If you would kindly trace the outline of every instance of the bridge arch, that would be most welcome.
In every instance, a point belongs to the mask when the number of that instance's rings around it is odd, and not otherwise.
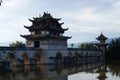
[[[13,53],[9,53],[7,57],[8,61],[9,59],[10,61],[15,59],[15,55]]]
[[[72,52],[68,52],[68,57],[73,57],[73,56]]]
[[[23,53],[22,56],[23,61],[24,59],[24,65],[26,65],[30,64],[30,61],[28,56],[27,53]]]
[[[41,56],[40,57],[39,53],[35,53],[34,58],[37,62],[38,64],[40,62]]]
[[[6,58],[8,59],[6,60],[9,60],[11,62],[12,66],[17,64],[15,55],[13,54],[15,53],[9,52],[8,53],[8,54]]]

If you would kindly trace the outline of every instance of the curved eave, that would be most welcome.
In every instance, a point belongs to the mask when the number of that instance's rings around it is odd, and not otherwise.
[[[72,37],[64,36],[50,36],[57,39],[70,39]]]
[[[63,21],[62,23],[58,23],[61,25],[65,24],[64,23]]]
[[[19,35],[24,38],[25,38],[31,35]]]
[[[44,38],[48,36],[49,35],[41,35],[37,34],[39,35],[19,35],[22,37],[26,39],[29,39],[31,40],[34,39],[32,40],[37,39]]]
[[[70,28],[65,28],[67,29],[62,29],[65,31],[66,31]]]
[[[97,43],[94,45],[101,46],[106,46],[110,44],[107,43],[103,44]]]
[[[68,28],[64,29],[59,29],[48,27],[26,27],[25,25],[25,28],[29,29],[29,31],[42,30],[52,31],[56,31],[61,33],[65,33],[63,32],[68,30]]]
[[[30,29],[32,27],[24,26],[25,28]]]
[[[58,29],[56,26],[55,28],[50,26],[48,27],[56,31],[64,33],[64,31],[68,30],[68,28],[64,29],[59,26],[58,25]],[[59,27],[60,27],[61,28],[59,28]]]
[[[53,18],[58,21],[62,19],[60,18]]]
[[[104,37],[104,38],[99,37],[95,39],[100,40],[107,40],[109,38]]]
[[[58,36],[46,35],[41,35],[37,34],[39,35],[19,35],[22,37],[26,39],[36,39],[49,38],[57,39],[62,40],[66,40],[71,38],[72,37],[62,36]]]
[[[34,20],[30,19],[28,19],[29,21],[34,22]]]
[[[47,30],[47,28],[45,27],[33,27],[29,28],[29,31],[34,31],[39,30],[39,31],[43,30]]]
[[[32,27],[24,26],[25,28],[29,29],[29,31],[41,30],[45,30],[44,29],[46,30],[44,26],[43,28],[41,27],[34,27],[30,26]]]

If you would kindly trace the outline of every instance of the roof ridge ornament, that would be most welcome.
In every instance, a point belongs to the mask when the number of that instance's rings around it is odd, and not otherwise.
[[[101,35],[103,33],[101,30]]]
[[[39,18],[41,18],[41,14],[39,14]]]

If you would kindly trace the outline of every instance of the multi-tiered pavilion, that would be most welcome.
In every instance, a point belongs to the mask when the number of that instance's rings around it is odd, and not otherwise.
[[[63,35],[66,30],[68,30],[68,27],[67,29],[63,29],[62,26],[63,23],[59,23],[59,20],[62,20],[59,18],[54,18],[48,13],[44,13],[43,16],[38,17],[34,18],[32,19],[34,20],[29,19],[32,23],[32,25],[28,27],[29,26],[23,26],[26,28],[30,31],[31,34],[27,35],[20,35],[23,37],[27,40],[27,47],[36,47],[45,49],[49,49],[47,48],[49,47],[53,49],[55,49],[59,46],[61,47],[59,48],[66,49],[67,47],[67,39],[71,38],[72,37],[64,36]]]

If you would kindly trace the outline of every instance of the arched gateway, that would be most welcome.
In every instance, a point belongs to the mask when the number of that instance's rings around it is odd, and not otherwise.
[[[56,55],[56,63],[62,63],[62,56],[61,52],[57,52]]]

